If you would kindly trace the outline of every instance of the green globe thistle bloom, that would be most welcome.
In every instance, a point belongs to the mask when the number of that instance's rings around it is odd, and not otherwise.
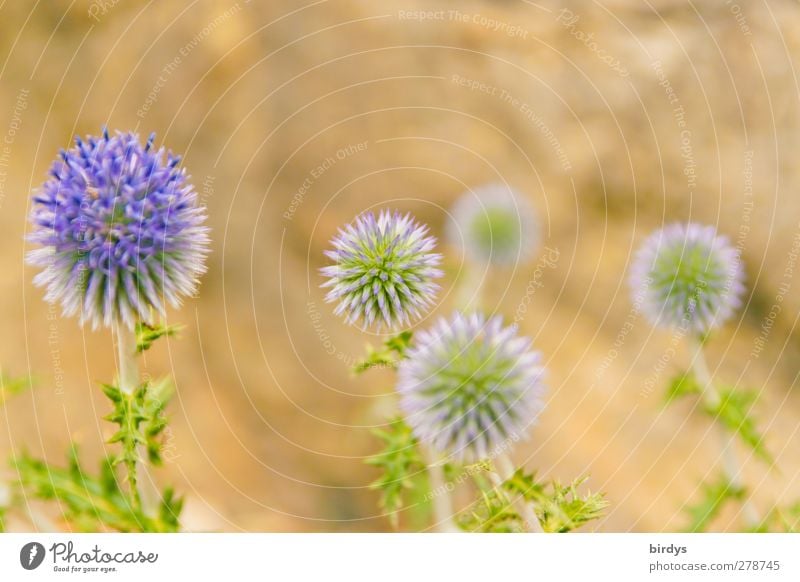
[[[428,234],[428,228],[417,223],[411,216],[383,211],[377,217],[372,213],[361,214],[354,223],[342,228],[332,242],[334,249],[324,252],[336,264],[322,268],[321,274],[329,279],[321,287],[331,289],[326,296],[326,302],[338,302],[335,313],[344,317],[350,325],[361,321],[365,327],[377,326],[392,329],[418,319],[433,305],[436,292],[440,288],[433,280],[443,275],[438,268],[442,256],[433,252],[437,240]]]
[[[744,273],[738,251],[731,247],[726,237],[717,235],[714,227],[691,224],[673,224],[655,232],[645,241],[634,259],[631,271],[630,282],[635,302],[640,296],[643,311],[653,324],[668,327],[685,327],[697,334],[702,335],[721,325],[731,317],[742,303]]]
[[[488,320],[481,314],[467,316],[457,313],[449,319],[441,318],[430,330],[419,333],[405,360],[400,363],[397,389],[400,396],[400,406],[416,437],[438,454],[449,457],[455,461],[476,461],[487,458],[520,439],[535,421],[542,406],[544,368],[540,365],[541,353],[531,350],[531,339],[517,336],[515,326],[504,327],[501,316]]]
[[[533,253],[538,242],[539,230],[534,210],[527,200],[503,184],[490,184],[465,193],[461,197],[452,209],[453,219],[448,228],[448,238],[453,245],[464,245],[466,254],[469,259],[480,264],[489,263],[501,266],[512,265],[517,262],[527,260]]]

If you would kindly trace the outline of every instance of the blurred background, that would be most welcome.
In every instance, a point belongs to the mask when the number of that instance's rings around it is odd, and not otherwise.
[[[525,193],[540,215],[543,245],[538,256],[487,278],[484,308],[517,321],[544,354],[550,377],[546,409],[514,458],[542,475],[567,481],[588,473],[588,488],[608,493],[608,516],[588,527],[603,531],[675,531],[687,523],[680,507],[699,496],[698,482],[712,475],[719,448],[707,420],[688,402],[664,409],[663,388],[689,361],[682,341],[652,328],[631,305],[626,279],[631,254],[651,230],[673,220],[713,223],[744,253],[749,288],[745,309],[709,343],[708,356],[718,378],[761,391],[756,413],[781,471],[748,458],[745,472],[761,511],[800,497],[800,396],[798,392],[800,283],[794,275],[800,246],[799,94],[800,6],[795,0],[694,2],[674,0],[529,1],[525,0],[441,1],[76,1],[0,3],[0,267],[0,364],[6,376],[35,375],[38,387],[8,403],[0,414],[0,453],[24,449],[58,463],[73,439],[89,458],[99,458],[111,426],[99,419],[108,406],[97,384],[114,376],[114,354],[109,332],[84,329],[44,303],[24,259],[30,193],[44,180],[50,162],[75,134],[98,133],[102,126],[159,134],[156,141],[183,155],[213,227],[213,250],[199,296],[170,314],[169,321],[186,325],[180,338],[161,343],[145,357],[148,374],[175,376],[167,464],[154,475],[187,493],[186,528],[194,530],[255,531],[388,531],[369,485],[378,475],[362,461],[381,445],[369,432],[392,413],[392,375],[380,370],[355,379],[349,368],[377,338],[341,324],[319,290],[323,251],[338,227],[366,209],[390,207],[412,212],[443,237],[452,203],[467,189],[499,180]],[[442,241],[448,275],[433,315],[451,312],[463,253]],[[726,514],[715,527],[729,530],[734,516]],[[10,529],[31,527],[19,518]]]

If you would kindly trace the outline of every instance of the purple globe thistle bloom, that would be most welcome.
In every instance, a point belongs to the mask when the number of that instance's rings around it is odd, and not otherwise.
[[[531,339],[517,336],[515,327],[504,327],[500,316],[487,320],[481,314],[466,316],[457,312],[451,319],[441,318],[429,331],[421,332],[399,368],[398,390],[401,408],[416,437],[438,454],[449,456],[455,460],[471,462],[487,458],[500,452],[521,438],[535,420],[542,407],[544,369],[540,364],[540,352],[531,351]]]
[[[160,148],[153,150],[154,133],[143,146],[135,133],[118,133],[112,137],[105,130],[102,137],[76,138],[74,147],[62,152],[50,169],[50,177],[34,196],[31,220],[34,226],[29,239],[43,247],[29,252],[29,262],[44,269],[33,279],[36,285],[46,287],[46,300],[61,303],[65,315],[79,315],[81,323],[91,322],[93,328],[121,323],[130,328],[139,320],[152,323],[154,312],[163,313],[166,303],[177,307],[182,297],[195,293],[208,251],[208,230],[204,225],[206,215],[184,169],[178,169],[180,158]]]
[[[533,207],[525,198],[503,184],[498,183],[483,186],[463,194],[453,207],[453,219],[448,226],[448,238],[452,244],[459,246],[463,244],[468,258],[480,264],[491,263],[500,266],[508,266],[531,257],[537,246],[539,237],[539,227]]]
[[[655,232],[643,244],[633,262],[630,281],[635,303],[640,303],[644,312],[654,325],[685,328],[699,335],[703,335],[727,321],[742,304],[744,273],[738,251],[731,246],[726,236],[717,236],[714,227],[691,223],[687,225],[675,223]]]
[[[372,213],[363,213],[353,223],[344,227],[332,241],[334,250],[325,251],[326,256],[335,261],[334,265],[322,268],[321,273],[329,279],[321,287],[330,289],[326,296],[326,302],[339,302],[334,313],[344,316],[349,325],[361,321],[367,326],[395,328],[402,324],[409,324],[412,318],[419,319],[432,304],[439,286],[432,280],[443,275],[437,267],[441,261],[441,255],[432,252],[437,240],[428,234],[428,228],[418,223],[408,214],[404,216],[384,210],[377,217]]]

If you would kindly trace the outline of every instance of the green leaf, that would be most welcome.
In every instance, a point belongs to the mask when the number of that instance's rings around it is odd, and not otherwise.
[[[137,348],[137,353],[141,353],[150,349],[154,342],[163,337],[173,337],[184,328],[181,324],[169,325],[157,324],[153,326],[142,322],[138,322],[135,329]]]
[[[720,513],[725,504],[730,501],[741,501],[747,492],[743,489],[734,485],[724,476],[720,476],[717,480],[701,485],[701,497],[699,501],[686,508],[690,518],[690,524],[685,531],[692,533],[705,532],[710,524]]]
[[[677,376],[670,381],[665,398],[665,404],[670,404],[680,398],[690,395],[701,395],[702,389],[694,377],[693,373],[687,372]]]
[[[763,443],[763,436],[758,429],[757,424],[750,412],[757,398],[756,391],[737,389],[727,386],[722,386],[718,400],[711,403],[709,398],[705,398],[703,404],[703,410],[708,416],[721,423],[728,430],[735,434],[763,460],[771,465],[775,462]],[[670,404],[680,398],[692,395],[698,396],[702,395],[703,390],[692,373],[688,372],[678,376],[671,381],[665,397],[666,404]]]
[[[766,533],[770,532],[781,533],[800,533],[800,501],[786,507],[775,507],[760,524],[751,530],[752,533]]]
[[[419,450],[418,444],[410,428],[402,419],[398,418],[391,422],[387,430],[376,430],[372,432],[383,441],[384,448],[378,453],[368,458],[365,462],[380,469],[382,473],[380,478],[371,484],[370,488],[381,492],[380,506],[390,513],[389,518],[394,528],[399,527],[399,517],[398,513],[404,506],[404,493],[415,487],[415,477],[425,470],[425,465]]]
[[[77,530],[84,532],[95,532],[109,529],[124,532],[144,532],[165,533],[179,531],[178,520],[181,504],[175,501],[171,491],[165,492],[163,504],[168,504],[171,513],[168,520],[162,511],[155,517],[148,516],[134,506],[122,488],[113,467],[114,459],[105,458],[97,476],[89,474],[81,467],[77,449],[74,445],[69,450],[67,468],[55,467],[22,453],[14,462],[19,478],[19,485],[25,495],[32,495],[44,500],[56,500],[63,513],[63,518]]]
[[[767,450],[763,441],[763,436],[759,431],[755,420],[750,413],[751,409],[757,398],[756,392],[751,390],[743,390],[724,386],[720,393],[719,401],[712,405],[706,404],[705,410],[709,415],[718,420],[730,431],[735,434],[763,460],[769,464],[774,464],[773,458]]]
[[[364,360],[356,364],[353,369],[354,373],[359,374],[375,368],[390,368],[395,369],[401,361],[405,358],[407,351],[410,347],[414,332],[406,331],[387,339],[380,350],[376,350],[369,345],[367,356]]]
[[[13,397],[18,395],[31,387],[33,383],[32,378],[28,377],[11,378],[7,377],[0,371],[0,406],[4,405],[6,401]]]

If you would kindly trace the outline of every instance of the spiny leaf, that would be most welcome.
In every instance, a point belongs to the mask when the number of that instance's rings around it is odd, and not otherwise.
[[[400,361],[404,359],[413,337],[413,332],[405,331],[397,335],[392,337],[385,341],[381,349],[376,350],[369,345],[366,359],[356,364],[353,369],[354,373],[359,374],[377,367],[386,368],[396,368]]]
[[[163,337],[172,337],[182,330],[183,326],[179,324],[171,325],[156,324],[152,326],[142,322],[138,322],[135,329],[136,335],[137,353],[141,353],[150,349],[154,342]]]
[[[384,442],[384,447],[382,451],[368,458],[365,462],[378,468],[382,471],[381,477],[370,485],[371,489],[381,491],[380,506],[390,513],[390,521],[396,529],[399,523],[398,511],[404,507],[403,496],[404,491],[414,487],[413,477],[424,469],[425,465],[418,448],[418,444],[410,428],[401,418],[392,421],[387,430],[376,430],[372,432]]]
[[[719,402],[714,405],[706,405],[705,410],[711,416],[717,419],[729,430],[735,434],[763,460],[769,464],[773,464],[774,460],[764,445],[763,436],[757,428],[757,424],[750,411],[757,398],[755,391],[737,389],[730,387],[722,387]]]
[[[161,463],[161,436],[168,425],[164,410],[174,391],[172,383],[169,379],[163,379],[155,383],[145,382],[131,394],[124,393],[116,387],[104,384],[104,392],[110,399],[114,407],[113,411],[104,417],[108,421],[118,425],[120,429],[109,439],[109,443],[121,443],[122,451],[115,460],[115,464],[126,463],[131,467],[139,461],[138,446],[145,445],[150,462],[157,465]]]
[[[706,400],[703,405],[703,411],[715,420],[720,422],[730,431],[735,434],[763,460],[771,465],[775,462],[763,443],[763,436],[758,429],[757,424],[750,411],[757,398],[756,391],[738,389],[724,385],[720,391],[719,400],[710,405]],[[678,376],[671,381],[666,394],[666,403],[669,404],[682,397],[702,394],[702,388],[691,373],[687,372]]]
[[[733,485],[725,476],[721,476],[716,480],[709,483],[704,483],[701,487],[701,497],[699,501],[686,508],[691,520],[686,530],[691,533],[704,532],[712,521],[717,517],[726,503],[730,501],[738,501],[744,498],[746,493],[744,489]]]
[[[102,463],[98,476],[89,475],[81,466],[76,446],[72,446],[69,450],[67,468],[58,468],[23,453],[15,461],[15,467],[18,473],[20,486],[25,494],[32,495],[44,500],[55,500],[63,510],[63,518],[79,531],[94,532],[110,529],[122,532],[152,532],[165,533],[178,531],[178,518],[181,506],[172,500],[172,493],[168,491],[171,517],[167,520],[162,513],[154,517],[149,516],[134,507],[121,487],[113,467],[113,459],[107,457]]]

